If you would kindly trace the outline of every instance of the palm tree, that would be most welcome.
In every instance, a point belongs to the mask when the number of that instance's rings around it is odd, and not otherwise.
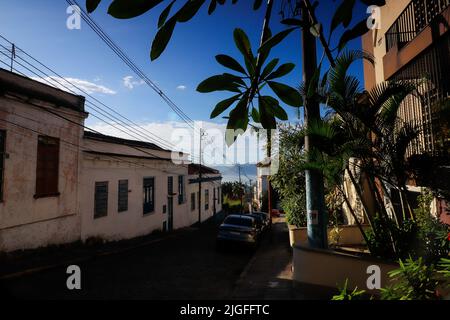
[[[364,213],[370,225],[373,220],[364,204],[362,197],[361,176],[366,178],[376,204],[379,217],[386,222],[392,220],[387,213],[379,186],[381,185],[385,194],[385,183],[389,184],[395,187],[399,192],[402,205],[402,217],[406,220],[408,212],[410,218],[415,219],[406,196],[407,167],[406,154],[409,144],[419,135],[419,130],[410,124],[403,121],[397,116],[399,109],[407,96],[417,93],[417,84],[406,82],[383,82],[368,92],[362,90],[358,78],[347,74],[352,63],[359,59],[366,59],[373,62],[372,58],[368,54],[358,51],[349,51],[344,53],[336,59],[336,66],[328,71],[320,83],[317,75],[314,83],[304,84],[299,88],[302,94],[316,99],[327,106],[329,110],[325,119],[311,125],[306,129],[305,134],[313,135],[318,142],[318,147],[305,157],[304,166],[321,170],[325,177],[328,185],[333,185],[341,191],[345,201],[361,230],[364,234],[360,223],[351,207],[347,196],[342,188],[345,174],[348,175],[364,207]],[[399,223],[396,214],[393,221]],[[354,171],[360,172],[356,177]],[[352,159],[359,159],[355,163]]]

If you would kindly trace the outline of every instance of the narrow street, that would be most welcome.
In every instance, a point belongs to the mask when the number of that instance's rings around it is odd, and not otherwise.
[[[107,256],[100,256],[80,264],[82,283],[82,290],[69,291],[66,286],[67,275],[66,268],[58,268],[21,277],[2,281],[2,294],[13,298],[26,299],[225,299],[231,297],[236,282],[255,252],[244,250],[235,250],[231,248],[222,252],[217,252],[215,248],[215,238],[218,224],[210,221],[199,230],[192,228],[187,229],[175,237],[170,237],[154,244]]]

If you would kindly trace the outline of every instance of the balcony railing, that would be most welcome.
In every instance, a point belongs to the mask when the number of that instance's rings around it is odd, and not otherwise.
[[[386,38],[386,47],[387,51],[396,46],[400,49],[412,40],[441,13],[450,5],[450,0],[413,0],[405,9],[387,32],[385,36]]]

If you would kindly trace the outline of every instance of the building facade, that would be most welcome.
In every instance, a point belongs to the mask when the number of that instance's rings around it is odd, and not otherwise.
[[[443,131],[439,111],[439,104],[450,97],[450,80],[448,76],[450,69],[450,35],[449,31],[450,13],[450,0],[387,0],[385,6],[381,7],[379,29],[372,30],[363,37],[363,50],[373,54],[375,62],[374,66],[368,62],[364,62],[365,89],[370,89],[381,82],[391,80],[396,80],[417,83],[422,98],[412,95],[407,98],[399,111],[399,117],[421,129],[420,135],[410,147],[408,155],[424,153],[437,154],[449,149],[450,141]]]
[[[191,194],[199,193],[198,166],[173,162],[172,157],[173,151],[164,149],[152,143],[123,139],[84,130],[84,123],[88,115],[84,108],[85,99],[22,76],[0,69],[0,253],[95,239],[114,241],[147,235],[155,231],[168,231],[190,226],[198,221],[198,203],[191,203]],[[203,222],[222,210],[221,175],[219,171],[203,166],[201,216]]]
[[[444,118],[441,107],[443,103],[448,103],[450,96],[450,80],[448,75],[450,71],[450,0],[387,0],[386,5],[380,8],[380,19],[379,29],[374,29],[362,37],[362,49],[374,55],[375,65],[364,61],[364,69],[365,87],[369,90],[379,83],[391,80],[417,84],[419,95],[411,95],[406,98],[398,113],[399,118],[421,130],[419,136],[409,146],[406,157],[425,154],[442,159],[446,162],[450,153],[450,136],[445,124],[449,120]],[[435,199],[432,206],[434,213],[447,223],[449,213],[448,206],[443,199]],[[408,188],[411,193],[419,194],[421,188],[417,187],[417,181],[410,180]],[[442,167],[443,171],[450,177],[447,166]]]
[[[0,251],[10,251],[28,248],[33,248],[76,241],[80,236],[80,221],[78,200],[80,189],[79,179],[80,177],[81,151],[79,147],[83,133],[82,125],[87,115],[84,110],[84,98],[67,93],[13,73],[0,69],[0,169],[1,173],[0,230]]]
[[[188,178],[188,186],[187,188],[188,192],[190,219],[190,224],[195,224],[199,222],[203,222],[221,212],[223,200],[221,184],[222,184],[222,177],[220,171],[201,165],[195,164],[190,164],[188,170],[189,175]],[[199,196],[200,198],[200,215],[199,212]],[[201,181],[200,178],[200,168],[201,170]],[[201,188],[200,185],[200,180],[201,182]]]
[[[156,230],[170,231],[191,225],[186,194],[186,181],[188,173],[187,165],[177,165],[172,162],[171,155],[172,151],[163,149],[151,143],[122,139],[85,131],[83,141],[83,153],[81,171],[81,183],[83,187],[80,201],[81,223],[81,239],[98,238],[111,241],[131,238],[148,234]]]

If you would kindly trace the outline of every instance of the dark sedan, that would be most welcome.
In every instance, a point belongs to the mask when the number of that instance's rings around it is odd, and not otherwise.
[[[256,218],[246,215],[240,215],[234,214],[228,216],[220,226],[219,231],[217,237],[217,243],[220,247],[220,245],[226,242],[239,242],[248,244],[252,245],[256,245],[258,241],[259,235],[258,224]]]

